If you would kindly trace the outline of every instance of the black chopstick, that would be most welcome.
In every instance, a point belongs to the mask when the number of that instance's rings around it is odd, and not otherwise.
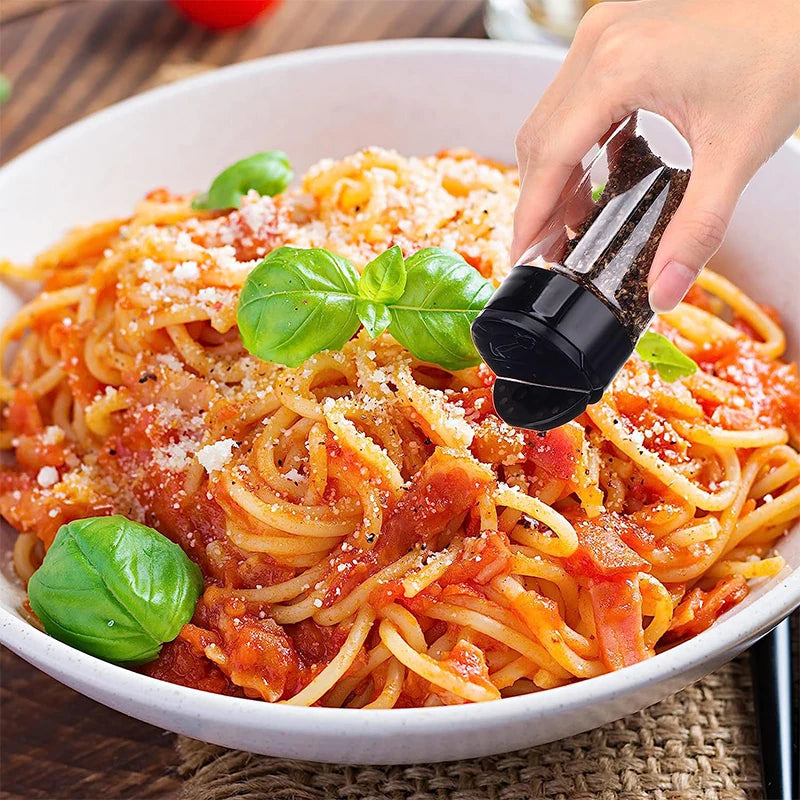
[[[793,691],[792,701],[793,726],[792,757],[794,766],[793,773],[793,787],[796,793],[800,793],[800,651],[800,610],[796,610],[789,618],[790,624],[791,645],[793,649],[793,657],[791,675]]]
[[[797,699],[793,699],[793,689],[790,622],[788,617],[750,648],[750,659],[762,771],[762,779],[766,800],[797,800],[800,787],[795,783],[797,755],[793,720]]]

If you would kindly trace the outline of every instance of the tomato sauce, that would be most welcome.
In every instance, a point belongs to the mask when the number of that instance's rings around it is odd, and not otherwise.
[[[442,587],[454,584],[463,584],[476,581],[483,583],[495,575],[507,570],[511,560],[508,537],[504,534],[499,532],[489,532],[484,536],[479,536],[466,539],[464,548],[461,552],[457,561],[450,565],[437,582]],[[482,575],[487,576],[481,580]]]
[[[759,356],[752,342],[745,339],[731,339],[704,345],[696,360],[701,368],[723,379],[743,388],[759,423],[763,425],[778,426],[785,424],[795,438],[800,436],[800,380],[797,365],[768,360]]]
[[[732,575],[721,580],[709,591],[696,587],[689,592],[676,608],[670,627],[662,639],[666,643],[680,641],[694,636],[709,628],[723,613],[746,597],[749,591],[746,580],[740,575]]]
[[[205,656],[204,648],[212,643],[219,645],[220,637],[188,623],[176,639],[163,645],[161,652],[156,660],[143,666],[141,670],[146,675],[173,683],[215,693],[242,696],[241,690],[233,684],[217,666]]]
[[[504,456],[514,456],[518,450],[518,441],[510,438],[504,452],[488,453],[485,448],[490,443],[493,448],[503,447],[503,437],[499,432],[504,429],[522,440],[524,449],[524,462],[533,467],[539,467],[555,478],[569,480],[573,478],[580,451],[575,439],[564,427],[542,432],[520,429],[512,429],[499,418],[494,407],[491,386],[495,375],[491,374],[485,378],[490,385],[456,394],[453,403],[464,409],[466,419],[473,424],[479,424],[471,450],[481,460],[503,460]]]
[[[496,691],[490,680],[484,652],[473,644],[462,639],[441,659],[440,665],[451,670],[456,674],[471,683]]]

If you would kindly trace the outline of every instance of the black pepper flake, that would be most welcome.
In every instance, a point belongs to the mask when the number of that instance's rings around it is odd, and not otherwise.
[[[374,533],[371,533],[366,536],[366,539],[367,543],[372,544],[375,540],[376,537]]]
[[[114,449],[112,448],[108,450],[108,454],[112,456],[115,456],[117,451]]]
[[[153,373],[149,372],[144,372],[138,380],[139,383],[142,384],[146,383],[148,380],[155,381],[157,380],[157,376]]]

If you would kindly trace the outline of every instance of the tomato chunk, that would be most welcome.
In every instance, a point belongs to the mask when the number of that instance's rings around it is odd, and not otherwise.
[[[673,642],[692,637],[709,628],[719,616],[742,600],[749,592],[746,581],[742,575],[733,575],[720,580],[711,590],[705,591],[696,587],[688,593],[675,610],[670,628],[663,637],[663,642]]]
[[[408,491],[394,506],[385,522],[376,546],[383,563],[394,561],[414,546],[431,540],[440,533],[454,520],[464,515],[475,503],[479,494],[489,483],[489,474],[479,465],[469,459],[452,456],[438,449],[414,478]]]
[[[642,597],[636,579],[592,581],[589,588],[601,657],[606,666],[612,671],[644,660],[652,654],[645,647],[642,617]]]
[[[173,4],[178,8],[193,22],[213,30],[226,30],[245,26],[255,21],[275,0],[172,0]]]
[[[573,477],[579,453],[573,438],[560,427],[549,431],[537,433],[533,432],[525,432],[527,460],[540,467],[559,479],[568,480]]]
[[[605,513],[593,519],[578,519],[573,522],[579,541],[578,549],[565,562],[565,569],[576,577],[598,578],[649,570],[650,564],[622,540],[630,535],[630,528],[640,527],[616,513]]]

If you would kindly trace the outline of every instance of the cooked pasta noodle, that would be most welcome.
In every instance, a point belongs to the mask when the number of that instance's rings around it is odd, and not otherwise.
[[[772,577],[786,568],[774,544],[800,514],[800,385],[796,367],[779,361],[786,339],[775,316],[722,277],[706,270],[685,302],[655,325],[700,364],[697,374],[668,385],[638,356],[632,356],[601,401],[572,423],[543,435],[511,428],[495,416],[486,366],[452,372],[418,361],[386,333],[373,340],[362,330],[339,351],[320,353],[294,369],[260,361],[243,350],[236,326],[236,301],[246,274],[271,250],[283,244],[329,248],[361,266],[394,243],[407,254],[432,244],[457,250],[486,277],[502,278],[518,186],[515,171],[457,150],[422,159],[373,148],[311,169],[300,188],[272,198],[247,194],[240,209],[224,213],[192,212],[188,198],[154,191],[129,218],[74,231],[27,267],[4,264],[4,273],[42,280],[42,291],[7,323],[0,337],[9,368],[0,378],[3,448],[13,450],[17,464],[0,472],[0,512],[18,531],[13,560],[21,580],[28,581],[63,522],[115,512],[151,525],[180,544],[203,571],[206,587],[191,622],[144,670],[152,676],[204,689],[299,705],[386,708],[473,702],[547,689],[630,665],[706,628],[748,592],[748,581]]]

